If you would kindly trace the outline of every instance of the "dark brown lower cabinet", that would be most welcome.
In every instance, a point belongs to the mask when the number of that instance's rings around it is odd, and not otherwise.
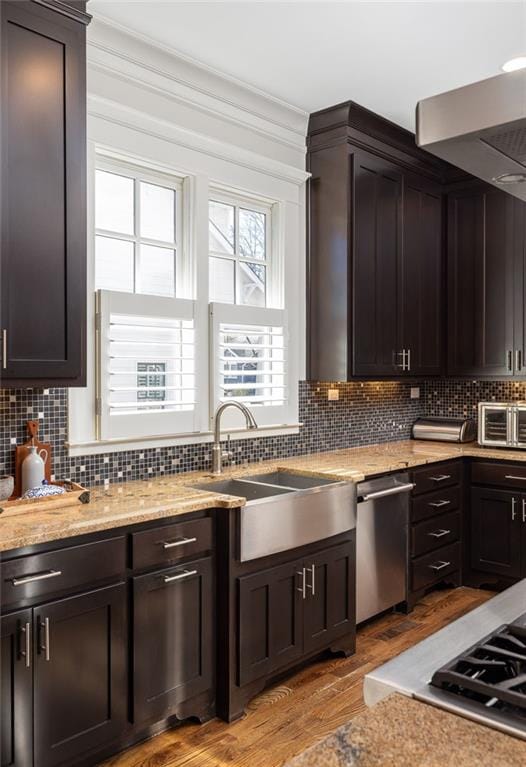
[[[117,738],[124,727],[126,715],[126,641],[125,586],[120,584],[50,603],[34,610],[34,731],[35,767],[52,767],[63,763],[74,764],[75,760]]]
[[[1,767],[30,767],[33,763],[33,710],[32,699],[33,693],[31,640],[32,610],[25,610],[3,617],[1,621],[1,659],[0,682],[1,696],[0,701],[1,723]]]
[[[327,646],[334,640],[354,630],[355,608],[355,596],[354,561],[352,548],[345,544],[324,551],[313,556],[306,569],[306,586],[307,592],[304,604],[304,652],[308,653]]]
[[[526,516],[526,495],[508,490],[475,487],[471,491],[471,537],[470,546],[472,570],[516,579],[522,577],[524,566],[521,551],[524,547],[526,526],[523,520]]]
[[[238,685],[242,686],[271,675],[316,651],[330,647],[333,641],[347,635],[353,637],[355,630],[355,542],[347,542],[314,553],[310,556],[238,578],[239,610],[239,662]]]
[[[118,737],[126,724],[126,638],[125,585],[119,584],[48,603],[42,606],[2,616],[1,675],[2,767],[51,767],[64,764],[73,765]]]
[[[242,685],[269,674],[301,657],[303,650],[302,592],[301,585],[303,562],[299,560],[239,578],[239,684]]]
[[[213,687],[214,661],[214,633],[213,574],[211,557],[133,578],[134,608],[133,633],[133,659],[134,721],[156,721],[177,713],[177,707],[185,701]]]

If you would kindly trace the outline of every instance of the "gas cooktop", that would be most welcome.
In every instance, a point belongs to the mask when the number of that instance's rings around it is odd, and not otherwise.
[[[398,692],[526,740],[526,578],[380,667],[368,673],[364,680],[364,697],[367,705],[372,705],[393,692]]]
[[[510,624],[501,626],[446,664],[433,674],[431,684],[452,696],[457,696],[481,707],[481,711],[498,711],[507,718],[514,719],[526,726],[526,613]]]

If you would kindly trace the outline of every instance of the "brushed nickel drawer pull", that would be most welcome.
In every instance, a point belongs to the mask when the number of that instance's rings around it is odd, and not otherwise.
[[[448,500],[439,500],[441,501],[433,502],[429,502],[428,505],[435,508],[440,508],[446,505],[450,505],[452,501]]]
[[[27,622],[21,627],[21,631],[24,635],[25,639],[24,643],[25,649],[20,651],[21,656],[25,658],[25,664],[26,668],[31,668],[31,623]]]
[[[505,477],[504,478],[508,480],[515,480],[526,481],[526,476],[510,475],[505,475]]]
[[[311,583],[307,584],[307,588],[309,588],[312,594],[312,596],[315,596],[316,592],[315,587],[315,564],[312,564],[311,567],[307,568],[308,572],[309,570],[311,574]]]
[[[31,583],[49,579],[57,577],[62,575],[62,571],[58,570],[50,570],[44,572],[26,576],[19,578],[14,577],[11,580],[13,586],[19,586]]]
[[[451,530],[443,529],[441,529],[436,531],[428,533],[428,537],[429,536],[436,538],[440,538],[445,536],[451,533]]]
[[[184,538],[178,539],[174,541],[164,541],[160,542],[164,549],[169,549],[181,546],[183,545],[198,542],[196,537],[191,538]]]
[[[189,577],[193,576],[197,574],[197,570],[186,570],[182,572],[172,576],[163,576],[163,582],[166,584],[176,581],[185,579]]]
[[[451,475],[440,475],[435,477],[431,475],[430,479],[435,482],[441,482],[446,480],[451,479]]]
[[[451,562],[447,561],[441,561],[440,563],[432,565],[429,565],[429,568],[437,572],[442,570],[451,565]]]
[[[2,332],[2,367],[5,371],[7,368],[7,329],[3,329]]]
[[[302,578],[301,586],[296,589],[298,591],[302,594],[302,599],[305,600],[306,598],[306,569],[304,566],[301,571],[297,571],[296,574]]]
[[[44,628],[44,643],[40,642],[40,650],[44,652],[44,656],[46,661],[50,661],[50,621],[49,617],[46,617],[43,622],[41,617],[39,621],[40,625],[40,633]]]

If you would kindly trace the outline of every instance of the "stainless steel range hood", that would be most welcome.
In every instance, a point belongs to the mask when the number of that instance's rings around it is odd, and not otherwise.
[[[420,101],[417,106],[416,119],[416,139],[419,146],[452,164],[526,201],[526,68],[503,74]]]

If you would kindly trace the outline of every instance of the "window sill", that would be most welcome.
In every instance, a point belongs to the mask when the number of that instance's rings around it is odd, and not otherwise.
[[[167,435],[149,438],[133,438],[72,443],[67,441],[65,445],[71,457],[137,450],[144,450],[167,447],[171,447],[179,445],[200,444],[213,442],[213,431],[206,432],[194,432],[186,434]],[[237,440],[281,436],[298,434],[302,423],[295,423],[260,427],[256,430],[248,430],[244,428],[225,429],[222,433],[222,440],[229,434],[234,441]]]

